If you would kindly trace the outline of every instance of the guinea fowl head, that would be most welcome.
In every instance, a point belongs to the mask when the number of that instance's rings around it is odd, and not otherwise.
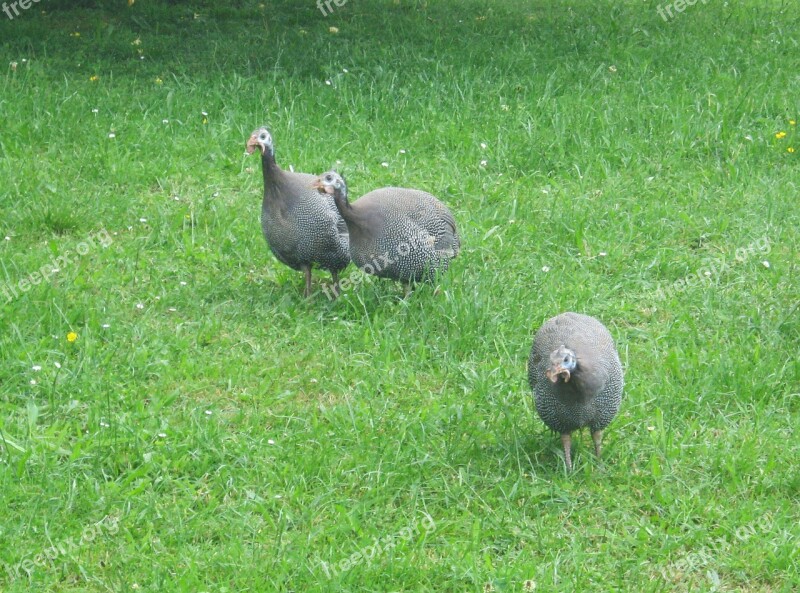
[[[269,131],[266,127],[261,127],[253,132],[247,141],[246,148],[248,154],[252,154],[258,148],[263,156],[268,153],[274,156],[274,150],[272,137]]]
[[[343,177],[334,171],[330,171],[320,176],[312,185],[312,189],[315,189],[321,193],[325,193],[338,197],[346,199],[347,195],[347,188]]]
[[[570,380],[571,374],[575,370],[577,363],[577,358],[574,352],[565,346],[562,345],[550,354],[550,366],[545,373],[546,377],[553,383],[558,383],[559,377],[563,377],[565,383]]]

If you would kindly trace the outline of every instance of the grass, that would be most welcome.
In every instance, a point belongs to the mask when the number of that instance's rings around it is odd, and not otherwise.
[[[779,0],[698,3],[665,23],[654,1],[351,1],[324,18],[312,2],[200,2],[73,3],[51,0],[0,24],[0,292],[0,572],[1,591],[524,591],[701,591],[796,591],[800,584],[799,362],[799,164],[800,91],[797,11]],[[338,165],[355,195],[388,184],[428,189],[452,207],[465,247],[437,292],[425,286],[403,301],[401,288],[383,281],[360,286],[336,302],[302,296],[302,275],[279,264],[268,252],[258,225],[262,186],[258,159],[242,154],[249,131],[266,122],[272,128],[280,165],[316,173]],[[626,373],[625,403],[606,434],[604,459],[594,460],[588,435],[575,439],[575,472],[566,474],[558,440],[535,415],[524,369],[533,333],[545,319],[568,309],[603,319],[617,340]],[[314,273],[317,291],[328,274]]]

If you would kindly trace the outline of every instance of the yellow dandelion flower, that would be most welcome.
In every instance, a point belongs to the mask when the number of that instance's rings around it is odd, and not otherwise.
[[[796,124],[796,121],[794,120],[789,120],[789,124],[793,126],[797,125]]]
[[[74,332],[69,332],[66,337],[67,341],[71,343],[76,341],[78,337],[78,334]]]
[[[796,150],[792,147],[788,147],[787,150],[787,152],[792,153],[796,152],[794,151]]]
[[[333,26],[329,27],[329,32],[335,34],[339,32],[339,30],[337,27]]]
[[[99,80],[99,76],[98,75],[94,75],[90,77],[90,81],[95,82]]]
[[[72,37],[79,37],[81,36],[80,32],[74,32],[69,35]]]
[[[786,132],[785,131],[781,131],[777,133],[776,132],[775,136],[777,139],[781,139],[785,137],[786,136]]]
[[[159,77],[156,77],[155,79],[155,83],[161,85],[159,84],[163,84],[163,80]]]

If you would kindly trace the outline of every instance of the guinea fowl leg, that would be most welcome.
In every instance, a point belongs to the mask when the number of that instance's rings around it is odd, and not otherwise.
[[[311,294],[311,266],[303,266],[303,270],[305,275],[305,288],[304,295],[307,299]]]
[[[339,293],[339,288],[338,271],[331,271],[333,283],[332,289],[333,299],[334,301],[338,297]]]
[[[572,469],[571,452],[571,433],[562,433],[561,436],[562,445],[564,450],[566,466],[569,471],[573,470]]]
[[[601,454],[601,450],[603,430],[592,431],[592,437],[594,444],[596,456],[600,459]]]

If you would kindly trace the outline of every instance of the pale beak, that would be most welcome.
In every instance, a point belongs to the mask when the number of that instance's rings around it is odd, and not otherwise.
[[[560,376],[564,376],[564,383],[569,382],[571,375],[570,371],[559,364],[557,364],[545,372],[546,377],[553,383],[557,383]]]
[[[257,148],[263,153],[263,147],[259,143],[255,134],[249,138],[247,142],[246,147],[247,154],[252,154]]]

